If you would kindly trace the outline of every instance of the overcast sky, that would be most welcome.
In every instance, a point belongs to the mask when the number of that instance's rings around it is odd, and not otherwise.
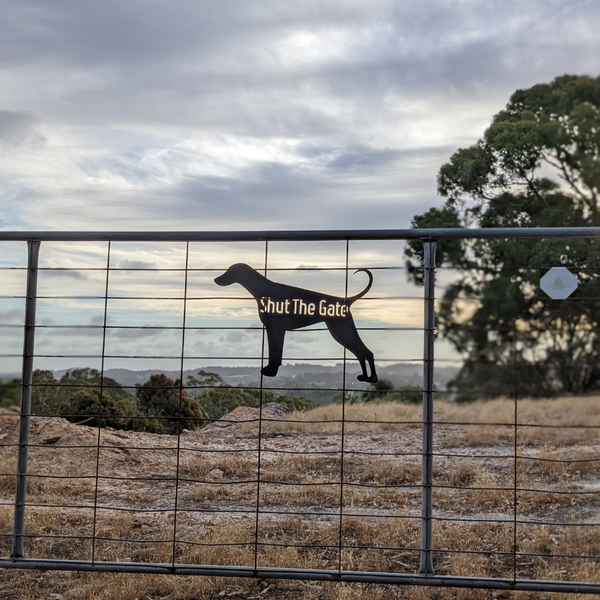
[[[409,1],[405,0],[188,0],[3,0],[0,24],[0,227],[4,229],[272,229],[408,227],[411,216],[441,202],[434,187],[437,170],[456,148],[474,143],[513,91],[566,73],[598,75],[600,71],[600,3],[596,0]]]

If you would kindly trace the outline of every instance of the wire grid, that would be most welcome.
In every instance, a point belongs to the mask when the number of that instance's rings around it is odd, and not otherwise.
[[[314,483],[294,480],[285,481],[275,477],[272,469],[263,478],[264,457],[270,462],[287,462],[278,458],[297,460],[299,452],[266,446],[262,427],[277,420],[264,415],[262,409],[265,384],[262,374],[255,390],[261,396],[258,417],[246,419],[247,424],[257,423],[256,442],[240,450],[224,448],[208,450],[186,447],[185,441],[187,433],[179,427],[172,447],[165,447],[163,452],[176,454],[174,474],[148,477],[141,477],[130,474],[121,476],[106,473],[103,467],[103,455],[120,447],[114,445],[115,436],[126,436],[117,432],[107,434],[104,428],[97,427],[94,431],[94,444],[64,444],[56,445],[43,443],[30,444],[33,459],[37,450],[47,455],[52,452],[56,454],[69,450],[95,453],[89,464],[94,466],[91,473],[79,476],[63,476],[30,472],[29,477],[32,484],[64,480],[70,483],[92,482],[91,503],[35,502],[35,492],[30,492],[29,508],[78,510],[84,522],[89,515],[90,525],[88,535],[66,535],[60,532],[40,535],[39,531],[27,532],[26,539],[39,541],[41,539],[86,541],[90,547],[86,552],[85,544],[76,546],[59,558],[74,559],[88,555],[92,563],[104,560],[130,560],[132,548],[144,546],[156,548],[163,546],[165,550],[152,553],[147,558],[175,564],[186,560],[184,546],[222,549],[228,546],[237,549],[248,549],[235,564],[250,564],[258,569],[267,560],[273,560],[272,549],[285,548],[305,552],[319,548],[319,553],[328,553],[324,561],[320,556],[316,565],[336,568],[340,572],[344,567],[344,552],[346,548],[355,549],[344,540],[349,537],[345,532],[344,519],[364,519],[363,512],[352,511],[345,507],[344,492],[346,487],[364,488],[375,487],[375,484],[344,481],[344,459],[346,455],[367,456],[379,455],[398,456],[397,452],[376,452],[347,450],[344,446],[346,421],[343,402],[341,417],[333,421],[328,417],[323,423],[330,427],[335,423],[339,429],[339,447],[323,451],[316,449],[303,453],[308,458],[332,460],[335,465],[330,478]],[[179,471],[181,454],[194,454],[200,457],[234,456],[238,459],[254,454],[253,466],[256,470],[253,476],[247,471],[242,479],[216,481],[206,474],[201,479]],[[172,487],[172,496],[167,507],[142,509],[133,508],[129,500],[116,507],[106,502],[106,494],[100,493],[101,486],[108,481],[130,485],[153,482]],[[196,508],[186,499],[181,510],[179,492],[186,486],[208,486],[214,492],[215,488],[243,487],[253,501],[241,507],[227,506]],[[124,355],[107,353],[107,333],[122,327],[109,322],[109,302],[115,298],[110,291],[111,275],[120,268],[111,266],[111,246],[109,242],[106,260],[104,294],[98,297],[86,296],[88,300],[99,299],[103,302],[102,323],[96,326],[102,332],[102,350],[100,354],[100,396],[111,395],[111,385],[105,382],[105,360],[132,358]],[[119,514],[131,514],[137,518],[142,514],[156,514],[171,515],[173,525],[159,534],[143,540],[141,536],[119,537],[110,532],[118,528],[107,526]],[[200,535],[188,540],[181,533],[193,516],[206,513],[242,517],[241,525],[233,525],[228,541],[204,541]],[[302,506],[289,509],[284,506],[271,507],[269,501],[265,504],[264,498],[277,487],[289,489],[292,496],[298,488],[315,489],[330,500],[330,505],[322,509],[315,505],[308,513]],[[317,522],[325,520],[327,524],[327,540],[316,544],[301,535],[283,536],[281,540],[272,537],[273,520],[286,526],[297,527],[297,523],[289,521],[296,518]],[[188,273],[200,271],[189,268],[189,242],[185,254],[182,325],[174,329],[181,331],[181,352],[179,358],[179,374],[174,390],[178,394],[180,406],[185,393],[183,380],[186,361],[190,360],[185,351],[185,335],[189,328],[186,323],[186,312],[188,304]],[[342,360],[342,384],[325,390],[346,396],[346,367],[348,360],[345,352],[339,357],[319,356],[320,361]],[[419,547],[416,543],[409,547],[389,544],[380,548],[373,546],[364,549],[390,551],[410,551],[415,554],[414,561],[418,560]],[[68,360],[78,358],[98,358],[92,355],[36,353],[36,359],[60,358]],[[348,241],[344,249],[344,264],[341,268],[344,278],[344,294],[348,293],[349,251],[350,246]],[[419,515],[415,510],[413,515],[374,515],[371,521],[384,518],[388,520],[405,519],[418,523]],[[91,419],[86,415],[70,415],[63,412],[61,416],[73,419],[83,425]],[[289,566],[307,565],[310,561],[294,555]],[[261,327],[262,336],[260,366],[265,364],[265,337]],[[264,273],[268,275],[268,241],[264,247]],[[127,452],[148,451],[149,447],[128,445]],[[138,300],[143,296],[119,294],[118,299]],[[406,483],[400,487],[420,489],[418,478],[412,483]],[[370,331],[389,330],[394,332],[403,328],[370,327]],[[56,558],[55,543],[44,558]],[[401,454],[421,460],[417,450]],[[269,387],[269,393],[289,391],[278,387]],[[330,529],[336,518],[338,522],[336,537]],[[152,359],[154,355],[135,354],[134,358]],[[37,388],[52,388],[56,383],[37,384]],[[238,299],[237,296],[217,296],[218,300]],[[145,558],[139,548],[134,553],[138,560]],[[273,278],[277,278],[276,272],[286,270],[293,273],[296,269],[280,269],[273,271]],[[56,300],[56,296],[40,296],[40,300]],[[114,552],[118,544],[128,549],[123,552]],[[53,267],[40,267],[40,272],[59,269]],[[75,382],[72,386],[77,390],[87,387]],[[181,513],[185,524],[177,530]],[[38,419],[47,419],[56,415],[38,415]],[[217,275],[221,273],[222,268],[207,272]],[[382,487],[392,490],[398,488],[396,484]],[[45,324],[39,328],[51,329],[56,326]],[[322,271],[319,267],[306,269],[315,272]],[[169,421],[167,417],[158,416],[157,420]],[[332,502],[335,489],[338,500]],[[226,331],[232,328],[225,326],[218,329]],[[232,563],[230,556],[225,558],[227,564]],[[251,532],[245,524],[253,523]],[[318,327],[317,331],[326,331],[326,327]],[[300,388],[293,391],[301,394],[304,390]],[[358,426],[362,421],[349,421]],[[66,301],[69,297],[65,295],[59,299]],[[268,536],[262,533],[265,529],[269,530]],[[417,420],[410,425],[420,425]],[[139,415],[138,420],[147,418]],[[170,550],[167,557],[166,547]],[[254,486],[253,493],[248,492]]]
[[[597,516],[599,496],[595,477],[600,469],[598,449],[599,422],[595,415],[557,415],[549,401],[531,399],[522,392],[523,377],[518,348],[529,331],[513,326],[503,330],[512,334],[511,371],[500,399],[474,407],[471,415],[463,409],[463,419],[436,417],[437,447],[433,455],[438,470],[434,484],[435,520],[434,550],[436,573],[502,577],[514,580],[597,580],[599,574],[600,538],[600,521]],[[518,238],[508,241],[514,246],[515,260],[514,265],[502,266],[517,277],[531,267],[521,260],[521,249],[525,241]],[[553,310],[561,304],[600,300],[577,295],[567,300],[553,301]],[[479,388],[463,391],[485,399],[486,390]],[[452,514],[447,508],[450,502],[459,502],[463,505]],[[540,277],[555,264],[537,266]],[[473,326],[466,323],[456,327],[473,330]],[[592,396],[586,405],[592,406],[598,400]],[[563,403],[562,412],[567,413],[572,410]],[[546,418],[539,418],[544,410],[548,411]],[[496,392],[490,393],[492,399],[500,395]],[[543,297],[545,293],[538,289],[538,296]],[[568,247],[569,239],[561,240]]]
[[[267,387],[262,376],[254,389],[261,395],[258,417],[245,419],[247,425],[255,424],[258,432],[245,439],[242,448],[197,448],[185,443],[189,434],[178,427],[176,436],[165,436],[161,447],[124,445],[125,434],[95,427],[95,443],[54,446],[50,443],[30,444],[45,454],[61,449],[95,452],[94,473],[78,476],[65,476],[30,473],[33,500],[28,501],[28,509],[69,511],[73,534],[66,535],[46,522],[28,530],[27,539],[38,543],[38,558],[84,559],[96,563],[107,561],[127,561],[175,564],[214,564],[265,567],[354,570],[388,573],[415,573],[422,548],[418,536],[420,506],[414,500],[421,487],[420,472],[421,452],[407,444],[405,451],[357,450],[347,445],[349,426],[367,426],[374,421],[349,418],[342,402],[338,447],[302,451],[273,447],[271,426],[279,421],[263,413],[263,397],[266,391],[285,392],[285,388]],[[433,460],[443,466],[434,479],[434,559],[436,574],[465,577],[550,580],[585,579],[583,565],[597,566],[596,538],[600,524],[575,518],[556,497],[578,502],[581,498],[598,499],[596,490],[560,489],[551,481],[549,487],[527,487],[519,478],[524,464],[557,465],[597,465],[599,458],[555,458],[532,453],[518,438],[521,430],[598,432],[598,424],[547,424],[519,422],[519,388],[516,375],[512,382],[512,416],[511,420],[443,419],[436,415],[436,429],[491,429],[512,430],[512,440],[504,441],[490,452],[456,451],[439,436],[434,439]],[[101,471],[103,452],[143,453],[151,450],[175,455],[175,474],[170,476],[117,476]],[[291,481],[273,479],[273,457],[340,459],[332,464],[339,477],[313,484],[300,459],[294,464],[305,478]],[[276,487],[290,489],[293,497],[301,490],[332,488],[340,493],[321,497],[337,498],[337,505],[303,507],[268,504]],[[235,457],[241,476],[216,479],[204,470],[202,476],[182,468],[182,458],[192,455],[203,457]],[[372,479],[345,478],[345,466],[352,475],[356,456],[370,459],[392,458],[403,466],[384,484],[374,474]],[[173,390],[178,394],[180,415],[185,392],[183,379],[186,361],[204,357],[186,355],[185,334],[193,328],[187,325],[188,279],[190,246],[186,243],[182,326],[160,328],[181,330],[181,352],[179,357],[179,379]],[[119,328],[108,323],[109,275],[120,268],[111,267],[109,242],[107,256],[102,335],[100,394],[112,391],[104,382],[105,360],[133,357],[105,353],[107,332]],[[64,493],[73,500],[35,502],[36,481],[44,497],[44,485],[60,480],[73,484],[92,481],[92,496],[88,488]],[[448,463],[465,461],[491,467],[488,481],[467,469],[463,480],[448,478]],[[131,486],[151,485],[156,492],[156,506],[132,507]],[[388,494],[378,507],[377,493],[360,503],[355,494],[347,504],[344,496],[355,489],[402,495],[400,501],[390,502]],[[110,481],[129,487],[116,504],[99,492],[101,484]],[[240,507],[227,501],[228,489],[241,489],[252,501]],[[519,510],[522,497],[535,506],[531,498],[545,498],[537,511]],[[286,269],[268,269],[269,243],[264,244],[264,272],[274,278]],[[560,551],[562,537],[573,538],[576,546],[588,552]],[[329,389],[346,396],[346,367],[349,361],[344,350],[342,385]],[[346,242],[344,275],[346,296],[348,291],[350,242]],[[387,528],[397,537],[386,544],[372,532]],[[468,511],[462,506],[448,510],[448,501],[457,503],[472,500],[477,510]],[[201,496],[186,496],[189,487],[207,490],[207,502]],[[417,420],[406,419],[388,424],[409,427],[422,424]],[[264,366],[265,342],[262,330],[260,365]],[[228,332],[237,328],[220,326],[204,328]],[[216,296],[212,299],[239,300],[238,296]],[[87,493],[91,504],[76,501]],[[558,565],[554,570],[541,568],[547,563]],[[359,330],[409,329],[373,327]],[[219,356],[218,360],[248,358]],[[338,359],[319,356],[320,362]],[[243,461],[254,454],[249,466]],[[132,358],[156,358],[139,354]],[[322,422],[328,425],[337,420],[327,419]],[[83,357],[66,354],[65,359]],[[141,297],[118,297],[133,300]]]

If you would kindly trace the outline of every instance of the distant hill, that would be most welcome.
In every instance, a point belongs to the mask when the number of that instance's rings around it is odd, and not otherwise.
[[[342,387],[343,364],[339,363],[330,366],[305,363],[281,365],[277,378],[263,378],[263,387],[276,390],[293,395],[301,395],[321,404],[330,403]],[[204,366],[183,371],[184,382],[189,375],[196,375],[200,369],[218,373],[224,381],[234,386],[243,386],[260,387],[260,373],[257,367]],[[422,363],[396,364],[378,367],[379,378],[388,378],[397,386],[422,384]],[[105,375],[114,379],[125,386],[133,386],[137,383],[145,383],[153,374],[164,373],[174,379],[179,378],[181,372],[156,369],[136,371],[114,368],[105,371]],[[346,390],[366,390],[367,384],[357,381],[356,376],[361,372],[359,366],[350,366],[346,373]],[[435,384],[440,388],[445,388],[447,383],[457,372],[457,367],[437,367]],[[55,376],[60,377],[65,371],[55,371]]]
[[[277,378],[263,378],[263,387],[292,395],[301,395],[321,404],[329,404],[342,388],[343,365],[339,363],[330,366],[305,363],[281,365]],[[217,373],[230,385],[256,387],[260,387],[260,373],[257,367],[205,366],[186,370],[182,373],[185,382],[190,375],[196,375],[200,369]],[[412,385],[420,386],[422,382],[422,363],[416,362],[412,364],[395,364],[384,366],[378,366],[378,377],[391,380],[395,386]],[[117,368],[105,370],[105,375],[112,378],[126,387],[133,387],[138,383],[144,383],[154,374],[164,373],[174,379],[179,379],[180,371],[170,370],[150,369],[137,371]],[[346,368],[346,390],[366,390],[367,384],[357,381],[356,377],[361,371],[357,365]],[[458,369],[454,367],[436,367],[435,385],[442,390],[456,373]],[[20,374],[2,374],[0,378],[3,382],[19,376]],[[54,371],[55,377],[59,378],[71,368]]]

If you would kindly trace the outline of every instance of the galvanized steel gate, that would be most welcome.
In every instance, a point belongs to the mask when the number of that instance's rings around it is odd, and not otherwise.
[[[434,509],[434,492],[461,485],[436,485],[434,476],[435,456],[451,460],[455,454],[435,450],[434,409],[435,382],[434,373],[434,341],[436,334],[434,311],[436,279],[436,245],[439,240],[464,238],[527,239],[556,238],[564,239],[600,237],[600,229],[554,229],[422,230],[255,232],[224,233],[212,232],[135,233],[57,232],[0,232],[0,242],[27,242],[28,248],[21,402],[18,444],[12,445],[0,439],[0,450],[16,449],[18,453],[14,507],[13,532],[0,534],[11,541],[10,556],[0,557],[0,568],[12,568],[99,571],[301,579],[517,590],[539,590],[586,593],[600,593],[600,585],[592,580],[573,581],[519,577],[520,565],[533,558],[551,557],[551,552],[525,552],[518,549],[517,529],[537,526],[563,528],[586,526],[600,531],[600,522],[580,523],[523,519],[518,509],[518,495],[523,492],[516,476],[520,462],[528,459],[517,446],[517,397],[514,422],[498,424],[514,429],[514,448],[503,457],[514,467],[513,485],[507,489],[509,508],[502,517],[486,519],[462,518]],[[413,571],[403,568],[396,572],[352,570],[343,567],[342,553],[346,548],[342,534],[343,519],[372,519],[378,517],[378,510],[353,514],[343,503],[345,458],[353,452],[344,448],[345,428],[351,423],[342,412],[340,456],[340,507],[323,515],[339,518],[339,539],[337,544],[314,543],[297,544],[303,548],[316,545],[324,548],[323,557],[331,546],[338,552],[337,568],[278,568],[261,565],[259,550],[260,542],[257,532],[253,545],[253,559],[250,564],[224,565],[181,563],[177,561],[177,524],[173,530],[171,560],[159,562],[99,559],[93,552],[102,539],[96,522],[99,509],[98,481],[103,478],[96,465],[95,479],[96,489],[92,504],[85,504],[85,509],[93,511],[92,556],[80,560],[27,556],[23,543],[30,538],[61,536],[26,529],[27,513],[40,505],[28,503],[27,495],[29,440],[32,414],[31,405],[35,353],[34,338],[41,325],[36,320],[36,309],[40,251],[47,242],[107,242],[108,258],[105,268],[104,314],[99,326],[103,336],[101,373],[104,369],[106,335],[109,328],[106,306],[109,300],[108,274],[116,270],[110,263],[110,244],[152,242],[186,244],[184,307],[183,338],[186,332],[185,308],[188,297],[188,276],[193,270],[189,264],[190,244],[234,244],[252,242],[265,244],[265,258],[270,245],[281,242],[312,243],[340,242],[345,245],[345,276],[347,293],[349,262],[349,244],[369,242],[390,242],[421,239],[424,245],[424,268],[423,377],[422,449],[419,454],[422,481],[387,487],[395,489],[416,487],[421,489],[420,522],[420,548],[405,548],[402,544],[380,550],[419,553],[419,567]],[[510,551],[435,548],[434,543],[435,523],[491,523],[511,532],[512,547]],[[502,557],[511,576],[495,577],[470,576],[462,574],[436,574],[436,560],[451,552]],[[256,532],[263,516],[275,512],[278,517],[296,515],[301,522],[304,513],[290,510],[268,511],[260,503],[260,486],[267,487],[270,480],[261,480],[261,450],[266,457],[263,441],[265,419],[261,409],[258,420],[258,458],[256,478],[250,482],[258,487],[255,513],[248,518],[256,518]],[[175,523],[180,512],[191,508],[178,508],[177,492],[184,479],[180,478],[179,465],[182,434],[177,435],[177,472],[174,481],[174,505],[156,510],[172,512]],[[600,559],[594,550],[567,557],[594,564]],[[179,393],[182,394],[185,348],[182,344]],[[344,352],[344,378],[340,391],[346,399],[346,356]],[[576,495],[583,492],[562,490],[555,493]],[[74,509],[83,506],[72,502],[64,507]],[[369,546],[359,546],[358,551],[369,552]],[[259,389],[262,398],[264,381],[261,377]],[[99,431],[97,449],[99,458],[101,446]],[[455,427],[461,423],[443,423]],[[11,472],[0,473],[8,478]]]

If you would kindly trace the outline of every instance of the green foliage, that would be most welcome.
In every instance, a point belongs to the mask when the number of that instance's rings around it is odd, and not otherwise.
[[[189,376],[186,386],[182,387],[180,380],[174,380],[163,374],[152,375],[146,383],[136,385],[135,397],[113,379],[102,376],[96,369],[73,369],[57,380],[51,371],[34,370],[32,397],[33,414],[63,416],[72,422],[95,426],[163,433],[177,433],[179,428],[194,429],[201,427],[207,419],[218,419],[238,406],[259,407],[261,400],[260,390],[236,388],[224,383],[218,374],[200,370],[197,377]],[[263,389],[262,403],[276,402],[289,406],[291,410],[306,410],[318,406],[304,397],[280,395]],[[20,392],[20,380],[15,380],[6,385],[8,389]]]
[[[305,397],[301,396],[278,395],[272,394],[276,398],[274,400],[263,398],[263,404],[270,402],[276,402],[289,407],[291,411],[304,411],[313,409],[319,406],[318,404]],[[271,392],[265,392],[270,397]],[[263,390],[263,396],[266,394]]]
[[[0,407],[19,406],[20,404],[21,383],[21,379],[15,378],[7,382],[0,382]]]
[[[31,405],[33,414],[46,415],[55,415],[59,413],[59,409],[61,402],[65,399],[65,395],[58,386],[59,382],[50,370],[42,370],[36,369],[33,373],[33,383]]]
[[[362,395],[362,402],[395,402],[413,404],[418,404],[422,402],[423,392],[421,386],[409,385],[404,385],[397,387],[389,380],[384,378],[378,380],[375,384],[371,384]]]
[[[421,404],[423,399],[423,391],[421,386],[411,385],[404,385],[396,388],[386,396],[385,401],[391,401],[410,404]]]
[[[188,376],[185,390],[198,401],[206,418],[212,420],[217,420],[238,406],[259,407],[261,402],[261,394],[259,389],[247,389],[234,387],[223,382],[222,378],[217,374],[199,370],[198,377]],[[262,404],[276,402],[287,406],[292,410],[308,410],[318,405],[306,398],[298,396],[277,395],[267,390],[262,390]]]
[[[205,417],[198,401],[187,394],[186,390],[182,388],[181,379],[174,380],[163,374],[151,375],[149,380],[145,384],[136,384],[136,392],[138,408],[143,414],[158,421],[159,425],[159,432],[170,433],[178,433],[179,428],[194,429],[201,427]]]
[[[394,384],[388,379],[380,378],[376,383],[370,384],[366,391],[363,394],[363,402],[370,402],[379,400],[383,400],[394,388]]]
[[[90,368],[80,368],[71,370],[64,374],[59,381],[60,386],[69,386],[72,391],[79,389],[85,389],[91,386],[98,387],[102,386],[103,389],[109,392],[112,397],[116,400],[125,402],[132,411],[135,407],[135,401],[134,396],[115,380],[106,376],[102,377],[102,374],[98,370]]]
[[[113,379],[106,377],[102,378],[100,372],[94,369],[86,368],[68,371],[58,381],[50,370],[34,370],[33,375],[32,402],[32,413],[39,415],[60,415],[75,423],[84,423],[91,426],[111,427],[118,429],[158,432],[162,431],[158,421],[144,417],[138,410],[135,397]]]
[[[95,427],[112,427],[116,429],[132,429],[131,410],[123,400],[116,400],[106,391],[102,391],[97,388],[87,388],[74,392],[65,400],[60,405],[59,413],[71,422],[80,423]]]
[[[426,228],[458,228],[462,227],[460,216],[455,206],[445,206],[440,209],[432,208],[425,214],[415,216],[410,223],[413,229]],[[423,275],[424,253],[422,240],[409,240],[406,246],[405,255],[409,259],[406,264],[409,275],[414,281],[420,284],[423,282]],[[463,250],[460,240],[442,240],[438,243],[436,255],[436,266],[440,267],[445,263],[459,264],[463,259]]]
[[[460,277],[445,289],[437,317],[439,331],[466,357],[462,369],[451,385],[460,400],[506,395],[550,396],[559,393],[582,394],[600,389],[600,339],[598,335],[600,284],[598,273],[599,241],[594,239],[544,240],[469,240],[440,244],[436,263],[456,269]],[[438,172],[438,191],[447,198],[444,206],[414,218],[413,227],[507,227],[600,226],[598,195],[600,188],[600,79],[566,75],[551,82],[515,92],[504,110],[494,116],[482,139],[469,148],[458,150]],[[551,266],[565,266],[579,278],[579,288],[568,301],[553,301],[539,290],[539,280]],[[416,243],[406,250],[413,279],[418,283],[421,257]],[[555,180],[542,176],[541,169],[554,172]]]
[[[132,414],[136,412],[136,404],[134,396],[113,379],[105,376],[103,379],[99,370],[87,368],[69,370],[58,381],[50,370],[34,370],[33,375],[32,402],[32,413],[42,415],[54,415],[59,414],[65,401],[72,397],[76,392],[93,388],[100,388],[114,399],[125,403]]]
[[[557,186],[545,178],[539,176],[539,169],[544,165],[553,168],[566,188],[575,208],[584,211],[591,224],[600,225],[600,218],[597,196],[600,185],[600,165],[598,151],[600,144],[600,78],[566,75],[546,84],[540,84],[526,90],[516,90],[505,109],[494,116],[482,139],[469,148],[458,150],[440,170],[438,177],[438,188],[441,195],[447,197],[451,205],[469,199],[475,200],[471,210],[477,218],[485,207],[483,201],[489,201],[504,193],[533,196],[543,201],[545,185]]]

